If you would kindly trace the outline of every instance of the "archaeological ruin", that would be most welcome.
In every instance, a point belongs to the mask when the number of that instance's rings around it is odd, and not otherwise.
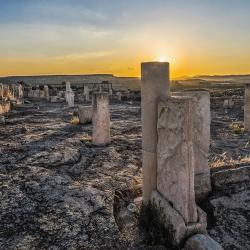
[[[166,62],[143,62],[141,66],[141,79],[136,79],[136,88],[131,88],[131,79],[117,79],[112,76],[97,76],[82,78],[66,77],[52,83],[48,80],[35,78],[25,82],[21,78],[15,82],[4,79],[0,87],[0,177],[1,181],[0,220],[1,230],[0,249],[143,249],[192,250],[249,249],[249,223],[250,144],[249,140],[250,120],[249,83],[232,88],[212,86],[208,87],[181,84],[170,80],[170,65]]]

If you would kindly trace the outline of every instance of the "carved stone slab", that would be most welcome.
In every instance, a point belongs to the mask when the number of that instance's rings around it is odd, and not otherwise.
[[[197,210],[195,202],[194,183],[194,164],[193,141],[193,105],[192,98],[186,97],[171,97],[159,102],[158,109],[158,118],[157,129],[158,133],[157,156],[157,189],[173,206],[183,217],[186,223],[197,222]]]
[[[210,94],[206,91],[187,91],[185,92],[175,92],[171,94],[174,96],[187,96],[193,98],[194,107],[193,112],[193,134],[194,156],[195,186],[195,191],[196,199],[198,200],[206,198],[211,190],[210,169],[208,163],[208,158],[210,142],[210,125],[211,121],[210,102]]]

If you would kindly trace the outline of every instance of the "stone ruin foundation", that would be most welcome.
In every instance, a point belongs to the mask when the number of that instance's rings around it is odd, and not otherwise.
[[[247,84],[245,88],[245,92],[244,109],[244,127],[245,131],[250,131],[250,84]]]
[[[92,131],[92,143],[98,146],[102,146],[107,144],[110,143],[110,117],[109,98],[109,94],[107,93],[94,93],[92,98],[93,114],[92,122],[93,126]]]
[[[210,104],[208,93],[202,93],[176,94],[169,98],[169,66],[167,62],[163,64],[158,62],[154,63],[142,63],[142,149],[143,179],[143,201],[146,205],[151,197],[151,202],[164,212],[165,220],[162,222],[167,230],[167,237],[171,240],[171,244],[176,247],[180,247],[186,239],[195,234],[203,234],[208,244],[212,242],[217,243],[206,234],[207,221],[205,212],[196,205],[195,196],[195,178],[198,178],[196,183],[203,183],[202,179],[206,179],[205,187],[201,187],[199,191],[202,195],[205,188],[207,194],[210,190],[210,173],[207,169],[207,154],[209,146],[210,130],[204,131],[210,124],[210,109],[204,107]]]
[[[80,124],[84,124],[91,123],[92,121],[93,110],[92,106],[84,106],[80,105],[78,106],[78,110],[79,120]]]

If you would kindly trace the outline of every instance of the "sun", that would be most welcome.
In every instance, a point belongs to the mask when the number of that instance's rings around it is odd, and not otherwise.
[[[157,56],[156,61],[161,62],[168,62],[168,60],[166,56],[162,55],[158,57]]]

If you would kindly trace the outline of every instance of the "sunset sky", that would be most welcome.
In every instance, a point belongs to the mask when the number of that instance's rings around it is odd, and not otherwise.
[[[105,0],[0,0],[0,76],[13,75],[62,74],[110,73],[120,76],[140,76],[140,62],[145,61],[162,60],[171,62],[171,77],[201,74],[243,74],[250,73],[250,0]]]

